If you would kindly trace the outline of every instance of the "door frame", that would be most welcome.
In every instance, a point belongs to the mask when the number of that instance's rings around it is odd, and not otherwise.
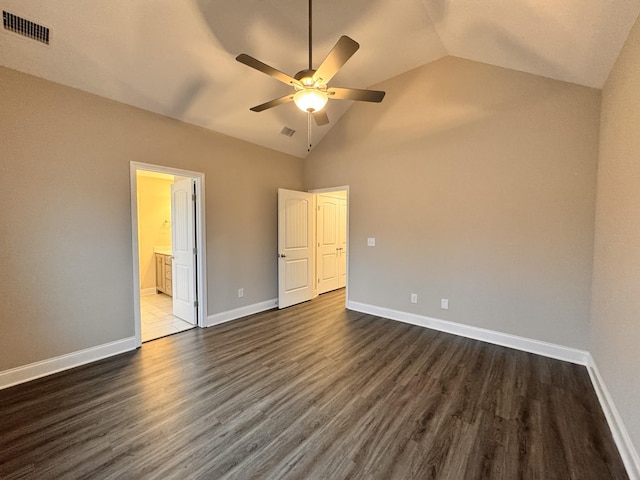
[[[347,255],[346,274],[345,299],[345,306],[349,305],[350,264],[350,257],[351,253],[350,244],[350,227],[349,229],[350,221],[350,189],[348,184],[343,186],[321,188],[309,190],[309,193],[320,194],[342,191],[346,191],[346,199],[347,203],[346,207],[346,233]],[[318,291],[316,282],[314,282],[314,298],[318,296],[317,290]],[[317,245],[317,228],[315,228],[316,234],[315,245]],[[317,223],[317,211],[316,209],[314,216]],[[315,265],[316,273],[317,276],[317,265]]]
[[[138,232],[137,189],[137,171],[141,170],[192,178],[195,182],[196,197],[195,210],[196,241],[198,252],[195,264],[197,269],[196,280],[196,286],[198,305],[196,312],[196,326],[203,328],[207,327],[206,316],[207,309],[206,258],[205,186],[205,177],[204,173],[163,166],[131,161],[130,166],[131,219],[132,226],[133,266],[133,289],[135,344],[136,348],[142,346],[141,333],[140,287]]]

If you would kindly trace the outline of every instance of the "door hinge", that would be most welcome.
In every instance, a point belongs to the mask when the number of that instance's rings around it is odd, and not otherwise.
[[[193,250],[193,255],[197,255],[197,247],[194,247]]]
[[[192,194],[192,201],[195,202],[196,200],[196,194]]]
[[[321,208],[319,204],[317,207],[317,208],[319,212]]]
[[[197,308],[198,308],[199,304],[197,300],[195,300],[194,303],[194,307]]]

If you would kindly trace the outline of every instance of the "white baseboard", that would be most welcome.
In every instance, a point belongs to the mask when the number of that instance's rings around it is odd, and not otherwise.
[[[589,354],[587,367],[593,385],[603,410],[614,439],[625,466],[628,474],[631,480],[640,480],[640,458],[635,448],[613,401],[603,379],[591,354]]]
[[[151,287],[153,288],[149,288],[141,289],[140,294],[140,296],[145,296],[152,295],[157,293],[157,291],[155,287]]]
[[[56,357],[48,359],[0,372],[0,389],[6,388],[45,376],[92,362],[132,350],[136,348],[135,336],[124,339]]]
[[[240,318],[275,308],[277,305],[277,298],[265,301],[227,311],[207,316],[207,327],[217,325]]]
[[[582,365],[587,365],[589,352],[568,347],[491,330],[438,319],[421,315],[390,309],[357,302],[350,301],[346,304],[348,309],[378,316],[444,332],[516,349]]]
[[[615,442],[631,480],[640,480],[640,459],[604,382],[590,353],[585,351],[481,328],[395,310],[352,301],[347,301],[347,308],[352,310],[461,336],[487,342],[569,362],[586,366]]]

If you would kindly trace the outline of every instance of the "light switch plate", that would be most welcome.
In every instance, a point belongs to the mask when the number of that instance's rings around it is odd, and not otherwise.
[[[376,239],[372,237],[369,237],[367,241],[367,245],[371,247],[376,245]]]
[[[449,308],[449,300],[447,299],[441,299],[441,309],[445,309],[445,310]]]

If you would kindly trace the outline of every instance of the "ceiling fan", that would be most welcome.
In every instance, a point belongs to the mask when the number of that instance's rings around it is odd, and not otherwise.
[[[241,54],[236,57],[237,61],[266,74],[284,83],[293,87],[294,91],[284,96],[251,108],[255,112],[260,112],[273,107],[293,101],[299,109],[313,116],[317,125],[321,126],[329,123],[328,116],[323,109],[329,99],[364,101],[380,103],[385,95],[384,91],[329,87],[328,84],[346,62],[359,48],[359,44],[347,36],[341,36],[336,44],[315,71],[312,66],[312,0],[309,0],[308,45],[308,68],[300,71],[292,77],[246,54]]]

